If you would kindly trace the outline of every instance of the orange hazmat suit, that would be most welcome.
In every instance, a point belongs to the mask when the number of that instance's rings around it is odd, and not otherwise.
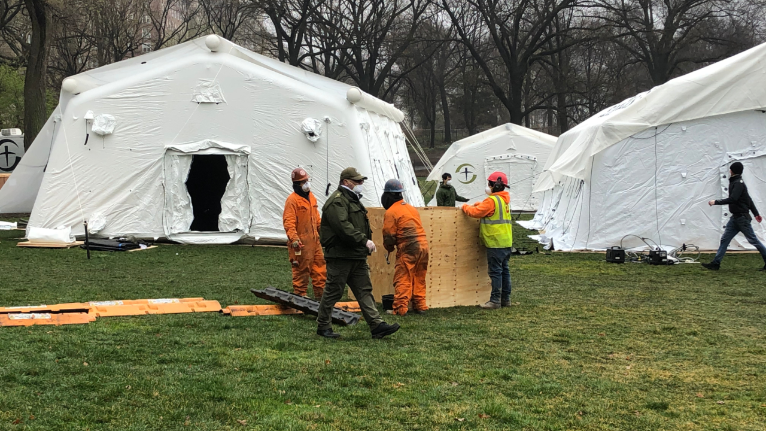
[[[319,229],[321,220],[314,194],[308,193],[308,200],[294,192],[287,198],[283,214],[283,225],[288,238],[289,259],[292,265],[292,277],[294,294],[306,296],[309,280],[311,278],[314,295],[318,301],[321,297],[324,289],[327,276],[325,260],[319,238]],[[303,246],[297,250],[291,245],[298,240]]]
[[[384,246],[387,251],[392,252],[396,246],[397,251],[394,277],[395,295],[393,306],[394,314],[405,315],[408,310],[408,305],[412,298],[414,310],[423,311],[428,309],[426,302],[426,277],[428,265],[429,251],[427,239],[417,209],[403,201],[397,201],[385,212],[382,232]]]

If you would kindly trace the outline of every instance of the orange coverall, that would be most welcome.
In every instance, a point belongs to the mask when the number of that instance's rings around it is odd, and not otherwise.
[[[428,310],[426,303],[426,277],[428,265],[429,250],[426,235],[421,223],[420,216],[415,208],[403,201],[397,201],[385,212],[382,232],[384,245],[387,251],[392,252],[396,244],[397,252],[394,278],[395,294],[393,308],[394,314],[405,315],[408,310],[408,305],[412,297],[414,309],[420,311]]]
[[[314,195],[309,192],[309,201],[294,192],[287,198],[283,214],[283,225],[288,238],[289,259],[292,265],[292,277],[294,294],[306,296],[310,276],[315,299],[319,301],[324,289],[327,276],[325,260],[319,238],[320,216]],[[297,240],[303,244],[300,255],[296,255],[296,250],[292,247],[292,243]]]
[[[472,205],[464,204],[462,206],[462,211],[467,215],[474,218],[480,218],[492,216],[495,211],[495,203],[492,198],[488,196],[487,198],[480,202],[477,202]],[[491,196],[498,195],[508,204],[510,201],[510,194],[506,191],[502,191],[491,194]]]

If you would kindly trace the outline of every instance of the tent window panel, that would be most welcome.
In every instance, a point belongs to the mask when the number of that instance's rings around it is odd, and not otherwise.
[[[186,183],[187,190],[191,198],[194,218],[190,228],[191,231],[219,231],[219,216],[221,212],[221,201],[230,178],[227,168],[227,162],[224,155],[194,155]]]

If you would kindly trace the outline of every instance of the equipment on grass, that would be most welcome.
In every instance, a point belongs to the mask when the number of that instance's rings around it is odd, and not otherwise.
[[[667,251],[663,250],[649,250],[649,258],[648,263],[652,265],[665,265],[669,264],[668,256]]]
[[[318,315],[319,306],[319,302],[271,287],[268,287],[263,290],[249,289],[255,296],[293,308],[303,311],[305,314]],[[357,314],[345,311],[334,307],[331,317],[333,322],[344,326],[357,324],[361,316]]]
[[[135,243],[108,239],[86,239],[86,243],[80,246],[85,249],[90,253],[90,250],[99,251],[125,251],[140,248],[140,245]]]
[[[606,261],[609,263],[625,263],[626,259],[626,251],[619,246],[612,246],[606,250]]]

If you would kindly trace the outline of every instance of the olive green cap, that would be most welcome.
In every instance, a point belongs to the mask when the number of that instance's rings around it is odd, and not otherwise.
[[[346,179],[352,180],[356,181],[367,180],[367,177],[363,176],[353,167],[348,167],[341,172],[340,179],[342,181]]]

